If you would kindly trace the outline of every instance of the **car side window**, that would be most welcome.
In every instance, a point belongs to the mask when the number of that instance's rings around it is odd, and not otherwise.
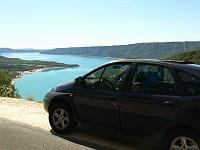
[[[110,89],[115,90],[119,90],[121,88],[126,75],[131,65],[131,63],[116,63],[118,64],[113,64],[105,67],[91,74],[85,78],[85,84],[93,88]]]
[[[153,94],[164,95],[174,95],[175,91],[175,81],[172,76],[168,68],[162,66],[156,65],[144,64],[141,64],[137,65],[136,69],[132,83],[132,91],[149,93]]]
[[[95,88],[99,87],[99,82],[103,72],[105,69],[106,68],[101,68],[103,69],[98,70],[91,74],[87,76],[84,80],[84,82],[86,86]]]
[[[184,86],[185,92],[189,95],[193,95],[200,94],[200,79],[191,74],[186,72],[180,71],[177,70],[177,74],[178,74],[180,80]]]

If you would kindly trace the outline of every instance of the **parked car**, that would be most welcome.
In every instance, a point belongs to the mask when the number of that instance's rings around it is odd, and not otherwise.
[[[160,143],[167,149],[173,150],[175,149],[200,150],[200,65],[198,65],[188,62],[152,60],[126,60],[116,60],[103,65],[86,74],[75,79],[74,81],[62,84],[52,88],[45,96],[43,102],[45,110],[49,113],[49,121],[51,126],[54,131],[60,134],[66,134],[74,130],[78,122],[79,123],[83,123],[117,131],[130,135]]]

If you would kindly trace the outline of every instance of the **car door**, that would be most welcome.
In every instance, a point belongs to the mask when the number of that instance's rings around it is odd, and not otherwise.
[[[129,63],[113,63],[115,64],[110,64],[99,68],[86,75],[83,77],[82,86],[78,86],[76,87],[76,91],[74,97],[75,108],[80,118],[85,121],[113,128],[119,128],[120,126],[119,115],[119,107],[121,95],[120,93],[120,89],[123,83],[123,81],[129,68],[131,64]]]
[[[151,135],[162,128],[166,124],[175,116],[181,107],[183,102],[182,97],[178,96],[176,90],[178,86],[170,70],[166,67],[157,65],[145,64],[139,63],[136,67],[132,73],[133,78],[131,79],[129,88],[123,92],[120,110],[121,126],[122,130],[133,133],[143,135]]]

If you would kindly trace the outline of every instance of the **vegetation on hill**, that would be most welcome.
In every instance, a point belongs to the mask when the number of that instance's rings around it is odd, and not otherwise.
[[[193,51],[188,51],[177,54],[166,58],[164,59],[168,60],[173,60],[186,61],[193,62],[197,64],[200,64],[200,50],[191,50]]]
[[[86,47],[82,47],[62,48],[58,48],[41,52],[43,54],[49,54],[66,55],[64,54],[73,55],[94,56],[106,57],[123,58],[131,58],[140,59],[144,58],[151,59],[159,59],[167,57],[184,51],[191,50],[196,50],[200,49],[200,41],[195,41],[197,42],[165,42],[145,43],[141,43],[125,45],[111,46],[104,46]]]
[[[17,58],[9,58],[2,56],[0,56],[0,71],[4,71],[9,77],[14,78],[18,75],[19,75],[19,72],[29,71],[38,69],[51,68],[57,67],[60,68],[72,68],[80,66],[77,64],[69,64],[59,63],[51,61],[47,61],[33,60],[24,60]]]
[[[4,70],[4,72],[8,74],[11,78],[15,78],[18,74],[19,76],[19,72],[21,72],[33,70],[47,68],[59,67],[66,68],[71,68],[80,66],[77,64],[67,64],[54,62],[50,61],[46,61],[32,60],[33,61],[22,60],[18,58],[9,58],[2,56],[0,56],[0,70]]]
[[[25,71],[30,71],[38,69],[49,68],[57,67],[60,68],[70,68],[77,67],[80,65],[74,64],[70,65],[68,64],[60,63],[49,61],[42,61],[34,60],[32,61],[22,60],[18,58],[9,58],[2,56],[0,56],[0,96],[9,97],[20,97],[20,96],[12,83],[12,79],[15,78]]]

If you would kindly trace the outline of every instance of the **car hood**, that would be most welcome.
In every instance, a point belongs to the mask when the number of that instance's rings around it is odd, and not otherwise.
[[[75,83],[75,81],[71,81],[71,82],[64,83],[56,86],[51,89],[50,92],[55,92],[68,93],[72,93],[73,92],[73,88]]]

